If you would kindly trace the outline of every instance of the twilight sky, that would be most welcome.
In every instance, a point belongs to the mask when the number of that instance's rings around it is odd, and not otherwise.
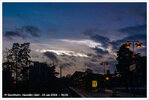
[[[72,74],[76,71],[84,71],[88,68],[92,69],[96,73],[103,73],[103,68],[99,63],[103,61],[107,61],[111,64],[107,67],[112,73],[115,69],[116,59],[116,52],[121,45],[126,42],[130,40],[138,40],[143,43],[142,48],[136,49],[135,52],[137,53],[141,53],[141,55],[146,55],[146,3],[3,3],[3,51],[6,48],[11,48],[13,43],[16,42],[22,43],[26,42],[30,42],[31,54],[31,59],[35,61],[45,62],[49,63],[54,62],[58,64],[56,70],[59,71],[59,66],[63,67],[63,75]]]

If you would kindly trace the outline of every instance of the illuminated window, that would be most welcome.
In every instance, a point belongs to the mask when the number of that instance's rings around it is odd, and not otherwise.
[[[97,80],[93,80],[92,83],[92,87],[97,87]]]

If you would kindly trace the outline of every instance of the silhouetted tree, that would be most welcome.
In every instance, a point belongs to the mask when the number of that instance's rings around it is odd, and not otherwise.
[[[147,74],[147,61],[146,56],[142,56],[138,53],[139,54],[136,54],[134,59],[136,64],[135,77],[135,78],[137,81],[138,82],[142,81],[141,82],[143,83],[137,83],[141,85],[141,84],[146,85],[147,76],[146,78]]]
[[[53,79],[51,78],[56,78],[56,76],[60,73],[56,72],[55,67],[56,69],[56,65],[54,64],[50,64],[49,67],[50,78]]]
[[[6,57],[7,59],[5,63],[6,67],[8,68],[13,72],[15,71],[16,76],[16,80],[18,80],[18,78],[23,78],[27,77],[26,72],[27,74],[27,66],[28,68],[31,62],[29,59],[30,57],[29,55],[30,51],[29,47],[30,43],[25,43],[21,44],[17,43],[13,43],[13,44],[12,48],[7,50],[7,54]]]
[[[116,66],[118,72],[122,75],[122,79],[124,80],[127,91],[128,90],[128,86],[129,74],[130,70],[129,72],[129,67],[132,63],[132,59],[133,61],[132,56],[132,51],[131,51],[127,48],[126,47],[124,43],[120,48],[118,52],[117,53],[117,58],[116,58],[118,62],[118,64]]]

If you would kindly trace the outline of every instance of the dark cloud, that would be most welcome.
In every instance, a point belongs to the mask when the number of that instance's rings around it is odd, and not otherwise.
[[[28,33],[30,33],[31,36],[36,37],[40,37],[39,32],[40,34],[40,29],[38,27],[32,26],[24,26],[23,25],[22,30]]]
[[[103,55],[101,54],[106,54],[110,53],[106,50],[103,50],[97,47],[93,48],[91,48],[97,52],[97,53]]]
[[[32,37],[40,37],[39,32],[40,34],[40,30],[36,27],[34,26],[24,26],[20,28],[17,28],[13,31],[6,31],[4,34],[5,37],[9,39],[13,39],[13,37],[21,37],[22,39],[26,39],[24,38],[29,37],[30,34]]]
[[[6,31],[8,32],[5,32],[4,36],[8,38],[12,39],[12,37],[22,37],[22,35],[18,32],[10,31]]]
[[[133,34],[145,34],[146,32],[146,25],[144,24],[145,25],[140,25],[128,27],[121,29],[119,31],[124,33]]]
[[[107,47],[110,41],[110,39],[106,37],[102,36],[98,34],[94,34],[94,30],[90,30],[83,32],[84,35],[89,37],[91,39],[97,42],[102,43],[102,47]]]
[[[98,62],[98,60],[94,58],[92,58],[91,61],[94,62]]]
[[[96,29],[94,30],[88,30],[82,33],[86,36],[88,36],[92,39],[97,42],[102,42],[109,41],[109,38],[96,34],[93,33],[97,30]]]
[[[48,58],[54,62],[56,62],[57,64],[58,60],[55,54],[51,52],[45,52],[44,55],[48,57]]]
[[[129,40],[142,41],[146,41],[146,37],[147,39],[146,34],[138,34],[136,35],[132,35],[125,38],[122,40]]]
[[[91,39],[95,40],[97,42],[105,43],[110,41],[109,38],[102,36],[95,34],[97,35],[90,35],[91,37]]]

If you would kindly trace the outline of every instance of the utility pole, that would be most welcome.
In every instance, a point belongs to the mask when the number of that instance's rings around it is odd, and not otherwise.
[[[108,62],[101,62],[100,65],[103,65],[104,69],[104,77],[105,75],[106,69],[106,65],[110,65],[109,64]]]
[[[103,85],[105,90],[105,86],[106,82],[105,83],[106,77],[105,73],[106,71],[106,65],[110,65],[109,64],[108,62],[101,62],[100,65],[103,65],[104,69],[104,81],[103,79],[104,84]]]
[[[60,66],[60,79],[62,76],[62,66]]]

